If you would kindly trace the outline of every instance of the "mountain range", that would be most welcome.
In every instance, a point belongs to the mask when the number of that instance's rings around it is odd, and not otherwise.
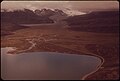
[[[37,9],[33,11],[29,9],[20,10],[8,11],[9,12],[5,11],[2,11],[1,14],[1,18],[2,22],[9,22],[13,23],[17,24],[16,23],[20,24],[24,24],[27,23],[25,24],[35,23],[39,23],[37,24],[42,23],[53,23],[55,19],[56,20],[57,20],[64,17],[65,19],[68,15],[66,13],[59,9],[53,9],[55,10],[49,9],[44,9],[46,8],[42,9]]]
[[[57,9],[53,10],[49,9],[42,9],[40,10],[38,9],[34,11],[27,9],[23,9],[25,10],[19,10],[9,11],[3,10],[1,13],[1,31],[2,29],[1,33],[2,35],[6,35],[11,33],[11,31],[18,30],[18,29],[27,28],[20,25],[21,24],[36,24],[49,23],[53,23],[63,20],[61,19],[65,19],[67,17],[67,13],[66,15],[62,10]]]
[[[98,32],[114,32],[119,31],[119,15],[118,11],[99,11],[88,13],[87,14],[79,12],[79,15],[78,13],[73,15],[73,12],[70,10],[67,11],[72,12],[72,15],[69,14],[64,11],[63,11],[59,9],[53,9],[55,10],[49,9],[37,9],[34,11],[28,9],[24,9],[24,10],[5,11],[2,11],[1,14],[1,30],[2,35],[6,35],[11,33],[11,31],[17,30],[23,28],[28,28],[20,25],[21,24],[34,24],[51,23],[56,23],[58,22],[59,24],[65,22],[67,22],[69,26],[69,28],[68,29],[76,31],[81,31]]]

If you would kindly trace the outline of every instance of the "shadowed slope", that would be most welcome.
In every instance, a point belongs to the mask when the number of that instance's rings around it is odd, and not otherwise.
[[[97,12],[93,12],[85,15],[81,15],[70,17],[66,20],[71,27],[69,29],[77,31],[82,31],[97,32],[110,32],[108,33],[114,32],[114,33],[119,31],[119,12],[117,11],[101,11]]]

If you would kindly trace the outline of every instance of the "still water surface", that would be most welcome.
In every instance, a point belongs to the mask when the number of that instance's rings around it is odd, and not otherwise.
[[[7,80],[79,80],[84,76],[89,73],[97,69],[97,66],[99,66],[101,62],[102,61],[98,58],[93,56],[83,55],[74,55],[62,53],[50,52],[32,52],[28,53],[14,54],[7,54],[8,51],[13,49],[11,47],[7,47],[5,48],[1,48],[1,75],[2,79]]]

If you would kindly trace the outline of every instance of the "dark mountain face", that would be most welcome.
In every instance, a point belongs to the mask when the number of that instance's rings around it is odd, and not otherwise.
[[[77,16],[70,17],[67,19],[66,20],[70,26],[69,30],[70,29],[78,31],[82,31],[97,32],[118,32],[119,30],[119,12],[117,11],[101,11],[97,12],[93,12],[85,15]]]
[[[67,16],[68,15],[61,10],[57,9],[54,10],[55,13],[63,16]]]
[[[11,12],[6,12],[8,11],[1,12],[1,18],[2,22],[9,22],[17,24],[28,24],[32,23],[33,24],[38,23],[36,24],[43,23],[53,23],[53,20],[49,18],[50,16],[59,15],[61,16],[68,15],[66,14],[61,10],[57,9],[53,10],[49,9],[40,9],[42,10],[37,9],[34,11],[27,9],[23,9],[25,10],[15,10]]]
[[[9,22],[17,24],[25,24],[36,23],[40,24],[38,23],[53,23],[53,21],[48,17],[44,16],[40,16],[36,15],[33,11],[28,9],[23,9],[25,10],[17,10],[10,12],[2,12],[1,15],[1,21],[4,22]]]

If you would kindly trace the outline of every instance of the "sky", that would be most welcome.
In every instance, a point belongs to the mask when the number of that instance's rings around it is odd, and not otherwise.
[[[1,6],[2,9],[6,9],[11,10],[20,9],[27,8],[32,10],[45,8],[49,8],[56,9],[54,8],[61,9],[69,9],[81,11],[94,11],[98,10],[96,11],[103,10],[108,10],[119,9],[119,2],[117,1],[2,1]]]

